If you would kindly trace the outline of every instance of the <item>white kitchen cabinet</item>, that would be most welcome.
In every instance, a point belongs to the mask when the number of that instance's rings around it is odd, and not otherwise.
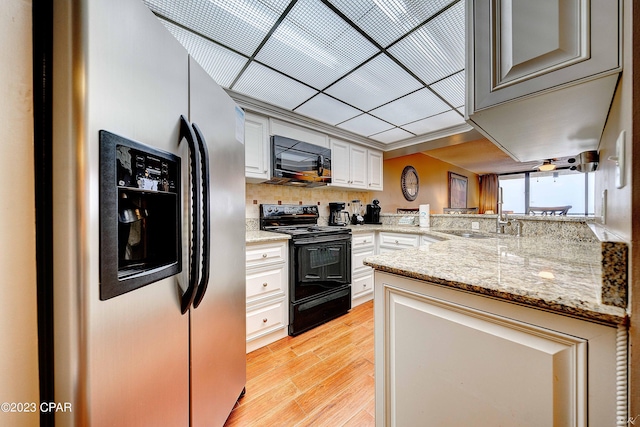
[[[363,260],[367,257],[375,255],[376,251],[375,240],[375,232],[370,232],[353,234],[352,239],[352,306],[356,306],[373,298],[373,269],[363,264]]]
[[[619,425],[618,414],[625,414],[624,402],[618,407],[617,388],[623,396],[626,384],[626,330],[559,315],[429,283],[376,271],[375,310],[376,426],[452,425],[593,426]]]
[[[382,191],[383,189],[383,155],[381,151],[369,149],[367,151],[367,187],[369,190]]]
[[[252,183],[257,183],[266,181],[270,179],[270,161],[271,157],[268,118],[249,113],[245,113],[245,173],[246,181]]]
[[[378,245],[379,249],[378,253],[382,254],[397,250],[413,248],[420,246],[421,236],[417,234],[411,234],[387,232],[379,232],[378,239]]]
[[[368,187],[367,160],[367,149],[361,146],[332,138],[330,140],[332,167],[332,186],[340,187],[365,189]]]
[[[247,243],[246,248],[246,291],[247,313],[246,329],[247,353],[287,336],[288,318],[288,243],[279,241],[264,243]]]
[[[583,151],[596,149],[604,126],[621,67],[621,34],[620,30],[621,2],[614,0],[546,0],[542,1],[504,0],[493,2],[468,0],[466,13],[468,45],[473,48],[467,50],[467,86],[466,117],[472,125],[517,160],[526,161],[576,155]]]

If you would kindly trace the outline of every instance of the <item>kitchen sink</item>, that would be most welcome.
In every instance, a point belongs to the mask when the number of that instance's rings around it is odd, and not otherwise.
[[[460,237],[478,239],[482,239],[496,237],[490,233],[486,233],[482,232],[466,230],[433,230],[442,233],[454,235]]]

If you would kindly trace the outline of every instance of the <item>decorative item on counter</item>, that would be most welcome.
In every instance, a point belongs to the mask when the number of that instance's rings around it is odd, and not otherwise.
[[[429,228],[430,226],[430,205],[428,204],[423,204],[419,205],[419,226],[425,228]]]

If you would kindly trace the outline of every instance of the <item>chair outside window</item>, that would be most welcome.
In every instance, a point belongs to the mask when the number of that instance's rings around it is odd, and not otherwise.
[[[572,207],[570,204],[566,206],[546,207],[529,207],[527,213],[529,215],[536,216],[534,215],[549,216],[566,216],[568,212]]]

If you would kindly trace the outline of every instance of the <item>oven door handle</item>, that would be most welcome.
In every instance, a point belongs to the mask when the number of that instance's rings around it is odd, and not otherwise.
[[[200,163],[201,165],[200,153],[196,146],[196,139],[193,131],[189,123],[183,115],[180,116],[180,142],[184,137],[187,141],[189,150],[191,184],[190,182],[192,207],[191,214],[191,246],[189,249],[189,262],[188,285],[187,289],[183,292],[180,286],[181,311],[183,315],[188,311],[193,302],[198,281],[199,271],[198,262],[200,258],[201,222],[200,224],[201,213],[200,198],[198,192],[201,187],[200,178]]]
[[[210,174],[210,167],[208,150],[206,141],[203,134],[197,125],[193,122],[192,126],[195,133],[202,165],[202,209],[203,213],[202,220],[202,265],[200,281],[196,291],[192,307],[197,308],[202,301],[206,292],[210,275],[210,264],[211,260],[210,243]]]
[[[346,241],[351,240],[351,234],[347,235],[337,236],[324,236],[305,238],[297,238],[292,241],[294,246],[303,245],[308,245],[320,243],[328,243]]]

